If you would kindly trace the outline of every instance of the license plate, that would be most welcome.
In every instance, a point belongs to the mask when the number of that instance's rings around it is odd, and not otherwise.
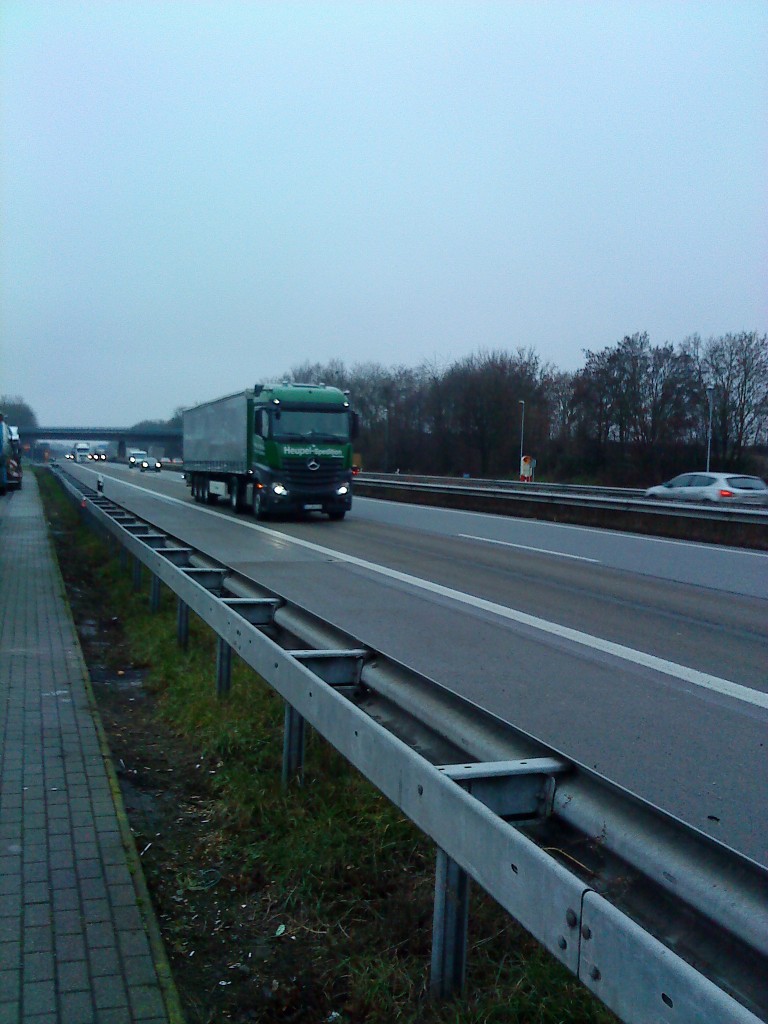
[[[321,511],[323,506],[320,504],[305,504],[304,509],[309,511],[316,510]]]

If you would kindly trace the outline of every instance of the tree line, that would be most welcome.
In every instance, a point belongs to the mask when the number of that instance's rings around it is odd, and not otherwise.
[[[21,428],[28,427],[37,428],[38,424],[35,413],[20,395],[0,395],[0,411],[4,413],[6,423]]]
[[[349,391],[362,425],[356,447],[363,468],[372,471],[515,478],[519,472],[521,448],[536,459],[536,478],[563,482],[580,480],[632,486],[657,482],[683,470],[704,469],[709,446],[711,468],[768,474],[768,335],[743,331],[703,340],[695,334],[678,344],[652,345],[646,333],[636,333],[600,350],[585,350],[583,367],[572,373],[560,371],[529,348],[482,350],[445,365],[432,361],[411,367],[362,362],[348,367],[340,361],[298,363],[280,377],[308,383],[327,383]],[[0,404],[9,424],[37,427],[36,415],[19,396],[2,396]],[[181,408],[167,421],[143,421],[135,426],[181,426]]]
[[[768,459],[768,337],[752,331],[702,339],[695,334],[679,344],[652,345],[646,333],[636,333],[598,351],[585,350],[583,367],[572,373],[559,371],[530,349],[480,351],[444,366],[429,361],[413,368],[366,362],[348,367],[340,361],[295,364],[284,376],[297,381],[330,384],[349,390],[362,427],[357,445],[364,469],[374,471],[512,478],[519,474],[521,440],[526,454],[537,458],[537,479],[606,482],[629,485],[644,485],[685,470],[705,468],[708,442],[712,469],[764,472]]]

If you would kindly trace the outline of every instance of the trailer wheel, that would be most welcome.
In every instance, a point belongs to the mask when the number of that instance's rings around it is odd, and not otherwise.
[[[201,498],[200,479],[198,475],[194,473],[191,483],[191,490],[194,501],[200,504]]]
[[[209,479],[201,474],[197,479],[197,486],[194,499],[200,503],[209,504],[214,504],[219,496],[210,494],[209,485]]]

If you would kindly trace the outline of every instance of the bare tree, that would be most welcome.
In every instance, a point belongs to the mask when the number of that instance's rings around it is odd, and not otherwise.
[[[703,355],[704,372],[708,386],[713,387],[714,409],[713,446],[724,464],[736,465],[742,460],[745,446],[756,444],[765,431],[768,420],[768,337],[754,332],[742,332],[709,339],[704,346]]]

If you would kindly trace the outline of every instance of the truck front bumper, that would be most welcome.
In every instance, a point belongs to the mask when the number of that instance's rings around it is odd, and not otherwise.
[[[274,479],[263,483],[263,499],[268,509],[278,512],[283,511],[320,511],[328,513],[349,510],[351,506],[351,480],[339,479],[329,486],[327,484],[321,487],[299,486],[283,483],[276,474]]]

